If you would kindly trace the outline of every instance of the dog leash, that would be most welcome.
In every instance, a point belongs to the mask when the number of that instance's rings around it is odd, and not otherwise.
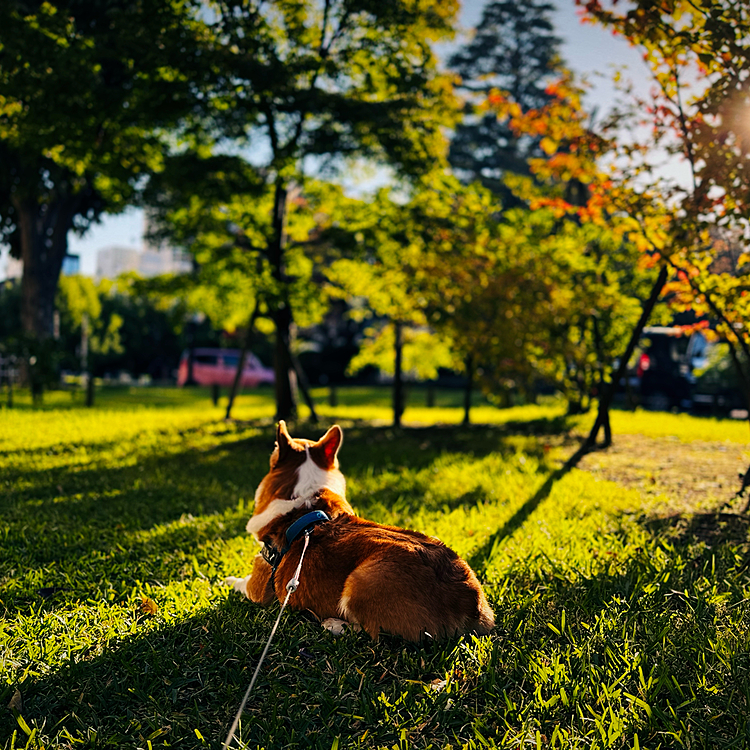
[[[312,529],[306,529],[304,532],[305,537],[303,550],[297,567],[293,577],[291,578],[286,587],[287,593],[269,637],[244,696],[233,722],[226,739],[223,744],[222,750],[228,750],[234,738],[240,719],[256,681],[261,667],[270,647],[273,638],[279,625],[282,615],[292,593],[296,591],[298,587],[300,574],[305,554],[309,541]]]

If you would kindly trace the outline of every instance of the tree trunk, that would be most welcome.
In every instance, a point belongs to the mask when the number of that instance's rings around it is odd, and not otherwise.
[[[86,398],[85,403],[86,407],[93,407],[95,402],[95,386],[93,373],[90,369],[87,376],[86,389]]]
[[[271,306],[270,313],[276,327],[276,336],[274,352],[276,419],[295,420],[297,413],[297,397],[296,380],[290,354],[291,350],[291,329],[293,318],[286,291],[287,280],[284,254],[285,242],[285,227],[287,203],[287,189],[279,177],[275,186],[273,224],[273,232],[268,254],[274,279],[278,282],[281,293]]]
[[[23,265],[21,285],[21,330],[26,343],[27,352],[20,364],[21,382],[31,388],[33,402],[38,403],[41,399],[50,363],[42,360],[51,355],[51,348],[44,344],[54,336],[54,313],[55,297],[64,258],[67,252],[67,236],[79,199],[74,196],[39,205],[36,200],[14,200],[20,236],[21,257]]]
[[[605,427],[605,446],[611,445],[611,430],[609,426],[609,409],[619,382],[626,373],[629,361],[642,334],[644,328],[656,304],[668,277],[668,272],[665,264],[661,269],[650,295],[644,306],[639,320],[633,331],[625,352],[622,357],[618,368],[607,387],[603,388],[599,400],[599,406],[596,420],[589,434],[579,450],[575,455],[582,455],[590,450],[595,444],[600,428]]]
[[[426,406],[429,408],[433,408],[435,405],[435,382],[431,381],[427,383],[426,398]]]
[[[746,372],[734,342],[727,339],[728,346],[732,361],[739,379],[747,408],[748,412],[748,419],[750,422],[750,359],[747,363],[748,371]],[[750,467],[748,467],[743,474],[740,475],[741,483],[740,489],[736,492],[736,497],[743,497],[750,486]],[[750,508],[750,496],[741,513],[746,514]]]
[[[597,318],[593,315],[592,320],[593,332],[597,356],[597,365],[596,370],[598,377],[598,393],[603,394],[607,389],[604,372],[604,355],[602,341]],[[609,447],[612,443],[612,435],[609,414],[609,405],[602,421],[604,432],[604,446]],[[614,382],[611,395],[610,402],[614,396],[619,380]],[[627,382],[627,369],[625,375]],[[626,365],[629,358],[626,361]]]
[[[288,421],[296,419],[297,413],[297,397],[296,380],[290,355],[290,341],[292,318],[291,309],[281,302],[279,307],[272,314],[276,329],[274,353],[276,412],[276,419]]]
[[[470,353],[465,359],[466,377],[466,384],[464,394],[464,410],[463,425],[468,426],[470,423],[470,414],[473,385],[473,377],[474,373],[473,362],[473,358]]]
[[[318,417],[310,390],[310,386],[303,368],[291,348],[289,351],[289,359],[292,365],[296,383],[310,412],[310,422],[317,425]]]
[[[85,382],[85,404],[88,408],[93,406],[95,397],[93,375],[93,369],[91,363],[89,340],[89,333],[90,321],[87,313],[84,313],[82,318],[81,327],[81,368]]]
[[[55,297],[64,257],[67,252],[67,233],[72,228],[73,200],[60,200],[52,204],[39,205],[34,201],[18,201],[15,205],[18,216],[23,271],[21,285],[21,325],[23,333],[31,339],[42,340],[54,336],[54,309]]]
[[[393,423],[394,427],[401,427],[401,419],[404,409],[403,379],[402,368],[403,343],[402,340],[402,324],[399,322],[394,322],[394,370],[393,393],[393,408],[394,418]]]
[[[257,300],[248,323],[242,343],[241,350],[233,382],[228,395],[228,402],[225,417],[226,421],[230,419],[234,401],[240,389],[241,375],[245,365],[247,354],[253,333],[256,319],[259,312],[259,301]]]

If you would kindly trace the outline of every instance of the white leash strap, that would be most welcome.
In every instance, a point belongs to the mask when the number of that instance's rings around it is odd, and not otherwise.
[[[237,730],[240,719],[257,678],[261,667],[270,647],[273,638],[280,622],[282,615],[291,595],[298,588],[301,569],[306,550],[309,542],[310,529],[305,532],[305,538],[304,545],[297,568],[294,575],[287,584],[286,588],[287,592],[286,596],[262,654],[253,675],[226,739],[223,744],[222,750],[228,750]]]

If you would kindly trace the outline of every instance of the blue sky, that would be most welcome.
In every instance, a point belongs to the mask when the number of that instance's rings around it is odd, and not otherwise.
[[[629,76],[638,84],[645,85],[646,68],[638,53],[623,40],[596,26],[580,23],[573,0],[558,0],[554,20],[558,35],[563,39],[562,50],[563,58],[572,70],[588,79],[593,88],[587,99],[588,108],[596,106],[601,114],[614,103],[614,92],[611,80],[615,67],[627,66]],[[117,216],[105,216],[99,224],[93,227],[81,238],[71,235],[69,243],[71,253],[81,254],[81,273],[90,275],[94,274],[97,250],[108,245],[122,245],[139,248],[142,244],[143,212],[133,209]],[[469,30],[479,21],[484,3],[480,0],[466,0],[462,3],[461,22],[464,29]]]

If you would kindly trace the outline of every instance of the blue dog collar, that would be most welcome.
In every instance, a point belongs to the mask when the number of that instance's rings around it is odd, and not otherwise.
[[[288,549],[291,545],[304,531],[316,524],[330,520],[329,516],[324,511],[316,510],[306,514],[293,523],[287,530],[286,535],[286,545]]]
[[[316,510],[308,513],[304,515],[292,524],[286,531],[286,543],[283,549],[279,550],[268,542],[264,542],[263,548],[261,550],[261,555],[271,567],[274,573],[283,557],[289,549],[292,543],[315,525],[330,520],[329,516],[324,511]]]

